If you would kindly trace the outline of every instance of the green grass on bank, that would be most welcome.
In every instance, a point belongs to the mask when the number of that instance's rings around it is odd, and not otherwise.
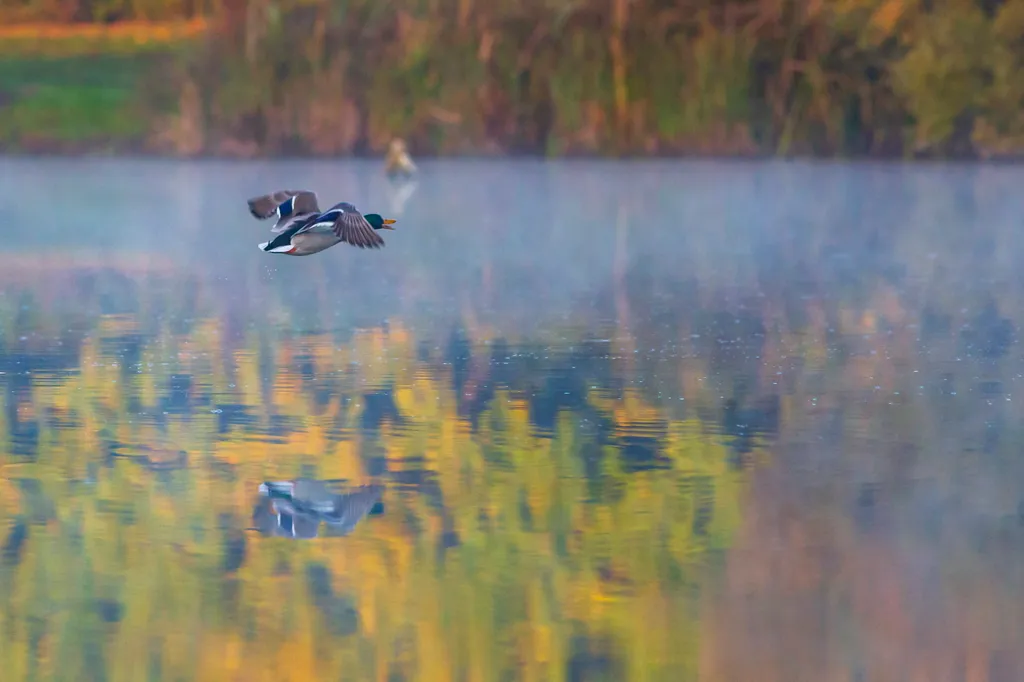
[[[161,66],[176,58],[191,44],[190,40],[142,40],[133,34],[103,36],[71,35],[41,38],[9,36],[0,41],[0,151],[66,151],[129,148],[141,142],[149,131],[153,113],[153,88],[167,73]]]
[[[105,139],[133,139],[145,133],[145,121],[138,110],[135,92],[143,76],[152,65],[152,60],[126,56],[18,57],[0,56],[0,146],[15,152],[23,144],[33,146],[48,144],[91,143]]]
[[[64,151],[78,149],[119,149],[139,143],[149,130],[151,113],[141,95],[161,72],[161,66],[170,56],[150,53],[146,54],[120,54],[64,56],[20,56],[0,55],[0,150],[13,152],[26,151]]]

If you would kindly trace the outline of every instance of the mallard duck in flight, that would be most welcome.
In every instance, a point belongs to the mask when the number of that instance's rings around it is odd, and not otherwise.
[[[259,486],[259,492],[265,503],[257,506],[254,517],[258,529],[265,534],[299,538],[313,538],[319,536],[319,527],[322,522],[329,527],[332,535],[348,535],[364,517],[368,515],[380,501],[383,488],[378,485],[360,486],[346,493],[336,493],[323,481],[304,479],[297,479],[292,481],[266,481]]]
[[[319,208],[316,193],[304,190],[283,190],[249,199],[248,204],[250,213],[258,219],[264,220],[276,216],[277,221],[271,231],[279,235],[272,240],[259,245],[260,249],[267,252],[298,256],[313,255],[343,241],[360,248],[379,248],[384,246],[384,241],[375,230],[390,229],[395,220],[383,218],[380,214],[362,215],[351,203],[341,202],[322,212]]]

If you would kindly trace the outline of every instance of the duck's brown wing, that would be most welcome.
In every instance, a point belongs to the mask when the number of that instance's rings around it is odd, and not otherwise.
[[[379,248],[384,245],[384,241],[360,213],[345,211],[340,214],[334,224],[334,232],[342,241],[360,248]]]
[[[308,214],[320,212],[316,193],[308,190],[281,190],[272,193],[252,198],[247,203],[251,214],[258,219],[266,219],[276,216],[282,219],[293,214]]]
[[[384,245],[384,241],[377,233],[361,213],[349,204],[342,204],[322,213],[307,225],[300,229],[299,233],[310,231],[331,231],[342,241],[360,248],[379,248]]]
[[[348,535],[356,526],[373,508],[380,500],[383,488],[377,485],[369,485],[360,487],[346,494],[340,495],[335,499],[335,507],[332,513],[324,515],[325,520],[333,527],[338,534]]]

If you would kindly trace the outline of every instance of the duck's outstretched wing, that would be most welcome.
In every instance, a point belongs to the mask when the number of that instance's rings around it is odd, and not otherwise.
[[[339,533],[343,535],[349,534],[364,517],[370,512],[380,499],[383,489],[378,484],[360,487],[348,493],[336,496],[333,512],[324,515],[324,519]]]
[[[341,203],[318,216],[315,221],[299,230],[301,232],[330,229],[344,242],[360,248],[379,248],[384,245],[384,241],[356,208],[349,203]]]
[[[268,194],[248,199],[249,212],[255,217],[262,220],[277,216],[278,220],[272,231],[278,232],[294,222],[296,216],[320,213],[317,196],[314,192],[306,190],[281,190]]]

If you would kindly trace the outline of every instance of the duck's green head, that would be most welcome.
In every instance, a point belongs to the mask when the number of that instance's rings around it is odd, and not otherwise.
[[[390,226],[397,221],[393,219],[386,219],[378,214],[372,213],[364,215],[364,217],[373,228],[377,230],[384,229],[393,230],[396,229]]]

